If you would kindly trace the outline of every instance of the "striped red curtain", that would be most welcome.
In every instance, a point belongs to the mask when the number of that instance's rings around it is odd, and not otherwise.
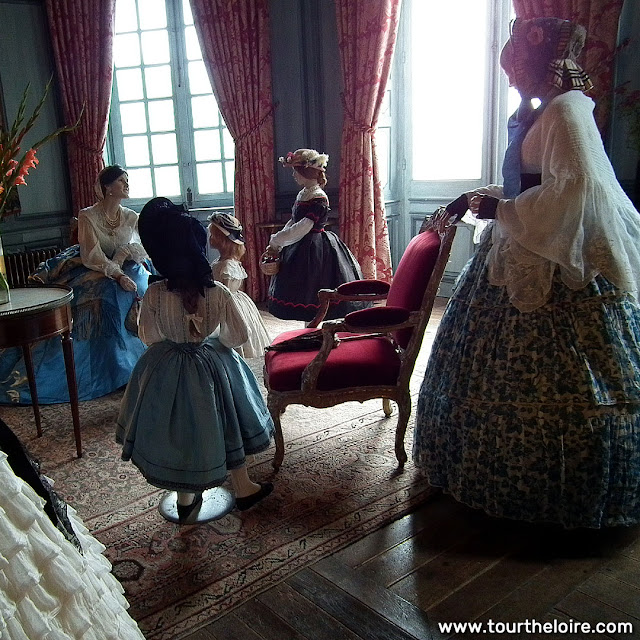
[[[235,186],[234,199],[235,215],[243,224],[247,250],[246,269],[248,273],[247,292],[254,300],[265,300],[268,282],[259,269],[259,261],[265,240],[256,224],[272,219],[275,209],[274,145],[270,39],[268,0],[190,0],[196,28],[204,59],[221,114],[235,143]]]
[[[581,56],[581,64],[590,75],[595,87],[588,93],[596,103],[595,116],[600,132],[604,135],[608,124],[611,106],[610,96],[613,88],[614,74],[614,55],[616,50],[619,20],[624,0],[512,0],[516,16],[525,19],[540,17],[555,17],[575,21],[587,29],[587,41]]]
[[[382,189],[379,178],[375,139],[375,130],[389,75],[398,26],[401,0],[335,0],[343,85],[343,102],[344,116],[341,149],[339,200],[341,236],[359,261],[365,278],[374,278],[391,281],[392,268]]]
[[[63,110],[65,124],[74,124],[85,108],[78,129],[65,137],[67,148],[73,207],[75,212],[94,203],[95,195],[93,188],[97,175],[103,167],[103,152],[106,138],[112,86],[113,66],[112,58],[116,0],[46,0],[46,6]]]

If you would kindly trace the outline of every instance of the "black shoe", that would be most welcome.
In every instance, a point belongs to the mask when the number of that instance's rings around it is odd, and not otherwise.
[[[195,496],[191,504],[185,505],[177,504],[177,511],[179,522],[183,522],[187,520],[190,515],[195,511],[198,511],[202,503],[202,493],[195,494]]]
[[[267,482],[265,483],[259,483],[261,488],[256,492],[248,496],[236,499],[235,503],[238,510],[243,511],[249,509],[271,493],[274,487],[272,483]]]

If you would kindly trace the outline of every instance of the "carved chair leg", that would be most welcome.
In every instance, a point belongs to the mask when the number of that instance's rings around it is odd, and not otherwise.
[[[404,441],[407,427],[411,411],[411,398],[408,392],[398,400],[398,405],[399,415],[396,429],[395,444],[395,453],[400,466],[403,466],[407,460],[407,456],[404,445]]]
[[[392,414],[392,407],[391,402],[389,398],[382,398],[382,402],[383,410],[385,417],[389,418]]]
[[[278,472],[284,457],[284,442],[280,419],[280,415],[284,412],[284,408],[280,407],[277,403],[267,401],[267,405],[274,424],[275,430],[274,436],[276,449],[272,465],[275,472]]]

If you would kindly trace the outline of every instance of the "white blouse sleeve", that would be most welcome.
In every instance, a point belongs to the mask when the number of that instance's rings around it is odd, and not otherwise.
[[[80,254],[82,262],[86,268],[104,273],[108,278],[115,278],[123,273],[119,265],[112,260],[108,259],[102,249],[92,222],[86,210],[81,210],[78,216],[78,239],[80,247]]]
[[[640,218],[620,186],[603,146],[601,137],[593,118],[593,101],[578,91],[570,91],[553,99],[529,131],[523,143],[523,164],[541,166],[541,184],[528,189],[513,199],[499,200],[493,232],[494,243],[489,256],[489,276],[491,284],[506,285],[512,302],[520,311],[528,311],[546,303],[555,269],[559,268],[563,282],[573,290],[584,287],[599,272],[621,290],[636,295],[640,276]]]
[[[310,232],[314,225],[314,221],[306,217],[284,228],[270,237],[269,246],[279,251],[285,246],[293,244],[301,239]]]
[[[156,317],[156,313],[158,297],[158,288],[152,285],[146,291],[142,301],[138,329],[138,334],[142,342],[147,346],[159,342],[163,341],[165,337],[160,330],[158,324]]]
[[[247,325],[236,303],[233,295],[225,286],[224,289],[226,299],[220,312],[220,328],[219,339],[221,343],[230,348],[236,347],[245,343],[249,338]],[[224,285],[215,285],[222,288]]]

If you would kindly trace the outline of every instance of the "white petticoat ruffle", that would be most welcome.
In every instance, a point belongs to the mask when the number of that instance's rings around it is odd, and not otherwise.
[[[145,640],[137,625],[127,612],[128,606],[122,586],[111,573],[111,565],[103,555],[105,547],[90,534],[72,508],[68,506],[68,515],[82,548],[82,555],[57,529],[44,511],[44,502],[27,483],[14,474],[8,463],[6,454],[0,451],[0,569],[0,640]]]

